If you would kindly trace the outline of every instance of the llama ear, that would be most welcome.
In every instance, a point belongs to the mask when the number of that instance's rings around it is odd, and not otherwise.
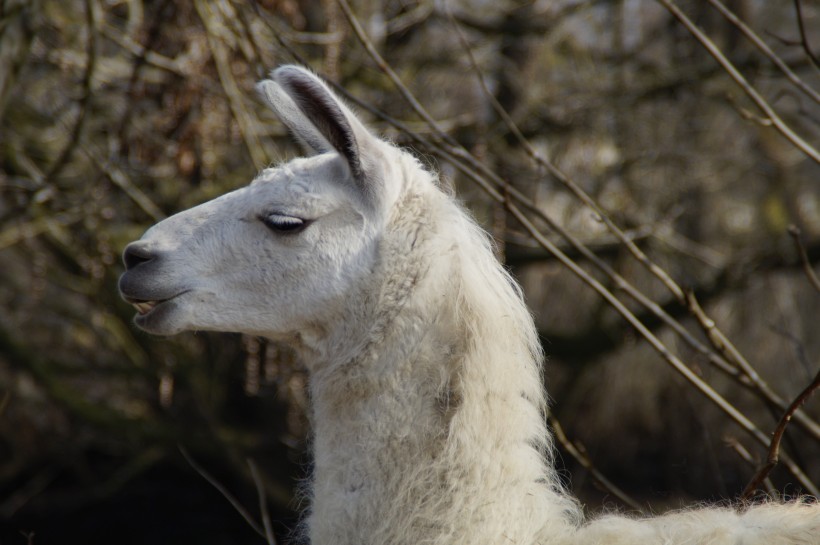
[[[286,65],[272,72],[272,80],[266,80],[258,84],[257,88],[261,96],[300,141],[317,154],[335,150],[344,158],[354,179],[361,183],[365,181],[366,175],[363,166],[362,151],[371,148],[370,143],[375,139],[356,117],[333,93],[319,78],[307,70],[298,66]]]
[[[307,154],[312,155],[334,151],[333,147],[308,120],[294,101],[278,84],[270,80],[265,80],[258,83],[256,87],[258,94],[288,128],[293,136],[302,147]]]

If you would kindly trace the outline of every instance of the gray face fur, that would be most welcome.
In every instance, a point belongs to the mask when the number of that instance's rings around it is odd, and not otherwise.
[[[149,229],[140,240],[129,245],[124,252],[125,272],[118,283],[123,298],[138,308],[137,325],[153,334],[170,335],[185,330],[235,331],[284,338],[324,327],[330,320],[340,318],[349,298],[354,297],[374,267],[380,236],[389,207],[400,189],[389,185],[392,147],[372,136],[315,76],[302,68],[286,65],[257,87],[262,97],[313,155],[265,170],[250,185],[169,218]]]

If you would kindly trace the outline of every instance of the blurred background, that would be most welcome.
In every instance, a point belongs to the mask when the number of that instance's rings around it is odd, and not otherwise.
[[[348,91],[374,129],[419,154],[460,197],[498,241],[499,254],[523,284],[549,356],[546,378],[555,423],[562,431],[558,460],[567,484],[592,513],[605,509],[660,511],[696,501],[736,500],[766,459],[769,437],[792,400],[809,391],[820,366],[820,288],[813,286],[804,264],[817,271],[820,251],[820,2],[802,1],[509,0],[259,0],[1,0],[0,15],[0,544],[265,543],[212,483],[217,483],[259,520],[257,492],[263,490],[280,544],[298,522],[296,489],[309,472],[306,374],[285,348],[248,336],[190,333],[167,339],[150,337],[130,324],[134,310],[116,295],[122,248],[162,218],[248,183],[260,169],[299,154],[283,127],[257,101],[252,86],[277,64],[301,61]],[[779,463],[759,488],[784,497],[815,492],[820,478],[820,397],[808,398],[780,443],[792,469]],[[523,199],[535,229],[584,273],[574,272],[475,182],[478,176]],[[751,432],[704,395],[698,380],[749,421]],[[411,93],[437,123],[433,127],[402,97]],[[642,333],[601,292],[622,303],[649,335]],[[488,168],[483,174],[451,153],[456,148]],[[696,382],[668,364],[680,361]],[[384,73],[390,66],[403,89]],[[255,480],[248,459],[260,467]]]

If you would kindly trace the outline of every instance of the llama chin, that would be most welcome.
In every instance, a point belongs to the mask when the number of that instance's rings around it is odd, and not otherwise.
[[[125,249],[120,291],[138,310],[137,325],[155,333],[172,334],[183,329],[218,330],[261,335],[291,344],[302,355],[310,374],[314,467],[302,539],[316,545],[515,544],[519,545],[668,544],[820,544],[820,505],[808,501],[754,506],[740,512],[728,507],[701,508],[642,520],[611,515],[584,522],[581,507],[562,486],[552,463],[552,438],[545,424],[546,399],[541,372],[543,357],[536,329],[518,286],[495,258],[490,239],[455,200],[440,190],[435,176],[409,154],[376,137],[320,79],[303,68],[284,65],[258,86],[260,95],[305,148],[308,156],[262,172],[252,184],[162,221]]]

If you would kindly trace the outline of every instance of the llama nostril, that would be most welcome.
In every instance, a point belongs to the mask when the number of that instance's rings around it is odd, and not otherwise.
[[[151,252],[147,245],[139,242],[135,242],[128,245],[125,249],[123,255],[123,260],[126,270],[132,269],[142,263],[150,261],[155,258],[155,254]]]

